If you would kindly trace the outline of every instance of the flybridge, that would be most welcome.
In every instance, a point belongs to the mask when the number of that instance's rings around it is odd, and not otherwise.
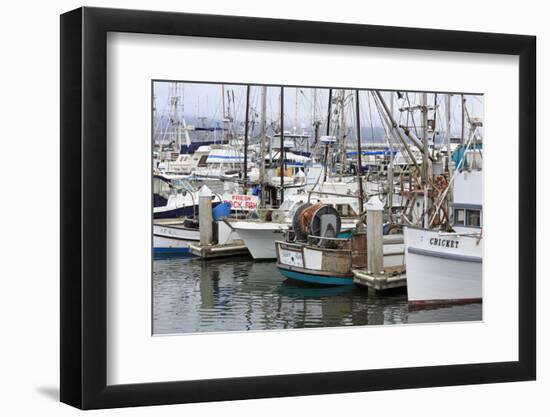
[[[193,154],[199,147],[203,146],[207,146],[217,144],[228,144],[228,141],[220,140],[216,141],[203,141],[193,142],[189,145],[181,145],[180,150],[180,154]]]
[[[207,163],[214,163],[222,161],[232,163],[242,163],[244,160],[244,154],[236,150],[230,149],[212,149],[209,154],[207,158]]]

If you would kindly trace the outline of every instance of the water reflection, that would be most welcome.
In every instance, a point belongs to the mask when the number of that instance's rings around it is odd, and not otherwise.
[[[298,284],[284,279],[277,270],[274,262],[253,262],[248,259],[226,259],[206,262],[188,258],[171,258],[154,260],[153,287],[153,310],[154,318],[153,329],[155,334],[225,331],[351,326],[357,325],[481,320],[481,304],[459,306],[420,311],[409,311],[406,294],[402,291],[378,296],[359,286],[327,287],[315,287]]]

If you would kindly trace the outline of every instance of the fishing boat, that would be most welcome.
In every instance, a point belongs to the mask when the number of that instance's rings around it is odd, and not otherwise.
[[[157,256],[181,254],[187,254],[189,251],[189,243],[198,243],[200,240],[200,235],[198,221],[194,221],[189,219],[158,219],[153,221],[153,254]]]
[[[297,193],[288,196],[280,207],[271,212],[271,221],[256,219],[226,219],[227,224],[238,233],[239,237],[244,241],[254,259],[277,259],[277,254],[275,248],[275,242],[282,239],[291,226],[293,217],[298,207],[308,202],[312,204],[322,202],[335,208],[339,213],[342,219],[341,234],[347,233],[354,228],[359,214],[357,196],[344,194],[340,196],[324,194],[321,192]],[[338,188],[326,185],[322,190],[334,189],[338,191]]]
[[[473,302],[482,300],[482,256],[483,252],[482,231],[482,170],[468,172],[464,171],[457,174],[454,184],[454,196],[452,207],[454,214],[453,230],[449,232],[413,227],[404,227],[406,254],[408,298],[411,304],[463,302]]]
[[[353,231],[350,237],[344,238],[337,237],[341,230],[341,219],[337,210],[330,205],[318,203],[313,205],[305,204],[300,206],[294,216],[292,233],[287,234],[287,239],[275,242],[277,258],[277,267],[283,276],[290,279],[318,285],[354,285],[352,268],[366,267],[366,238],[364,233]]]
[[[299,207],[295,212],[291,230],[285,234],[286,240],[275,242],[278,265],[279,270],[285,277],[309,283],[325,285],[348,285],[353,283],[354,271],[365,269],[368,265],[368,258],[366,228],[362,218],[356,219],[353,227],[343,234],[340,213],[332,206],[319,203],[313,205],[305,204]],[[384,269],[398,268],[403,269],[404,265],[404,253],[403,236],[399,234],[382,235],[383,250],[382,255],[382,265]],[[382,234],[382,226],[379,233]]]
[[[189,253],[189,244],[198,244],[200,240],[199,220],[192,218],[182,218],[180,219],[157,219],[153,221],[153,253],[158,256],[167,255],[184,255]],[[222,221],[215,220],[213,224],[215,232],[217,243],[221,245],[227,244],[235,241],[239,239],[238,234],[229,227]],[[217,208],[221,208],[224,205],[221,205]],[[212,211],[216,212],[216,208]]]

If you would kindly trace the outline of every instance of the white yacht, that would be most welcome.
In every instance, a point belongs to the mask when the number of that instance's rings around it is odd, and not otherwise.
[[[184,174],[196,177],[205,176],[215,176],[219,177],[226,176],[237,176],[244,164],[244,154],[240,151],[229,145],[223,144],[200,145],[192,154],[181,153],[173,162],[168,161],[159,165],[159,170],[169,173]]]

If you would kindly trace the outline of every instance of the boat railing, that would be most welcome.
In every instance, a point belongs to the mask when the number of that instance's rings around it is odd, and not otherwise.
[[[307,192],[308,194],[308,200],[310,199],[312,194],[321,195],[327,195],[339,197],[348,197],[355,198],[359,200],[361,199],[361,196],[356,195],[352,194],[348,194],[332,192],[317,190],[311,190]]]
[[[313,239],[319,240],[342,241],[349,241],[349,237],[342,238],[334,237],[324,237],[312,235],[308,235],[308,238]]]
[[[349,238],[329,237],[325,237],[312,235],[308,235],[307,238],[308,244],[314,245],[328,249],[332,249],[345,250],[351,248],[350,240]]]
[[[472,233],[465,232],[461,233],[457,232],[439,232],[438,234],[439,236],[450,237],[478,237],[483,233],[479,232],[470,232]]]

